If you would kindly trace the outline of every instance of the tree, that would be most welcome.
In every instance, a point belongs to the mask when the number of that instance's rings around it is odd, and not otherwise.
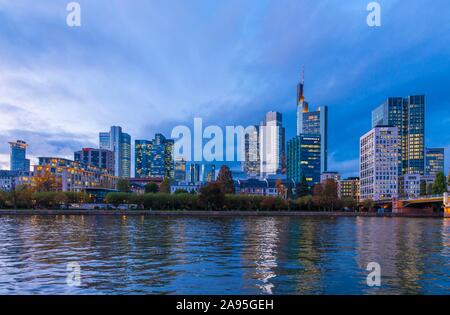
[[[171,180],[169,178],[165,178],[162,182],[159,188],[159,192],[163,193],[170,194],[171,190]]]
[[[432,192],[434,195],[443,194],[446,192],[447,192],[447,183],[446,178],[443,172],[440,172],[436,174],[436,176],[435,181],[433,185]]]
[[[427,195],[427,184],[425,180],[421,180],[420,183],[420,195],[423,196]]]
[[[356,210],[358,204],[357,200],[351,197],[346,197],[342,198],[342,206],[351,210]]]
[[[297,199],[296,201],[299,206],[300,206],[300,210],[305,210],[306,207],[306,210],[311,211],[312,206],[313,202],[313,197],[310,195],[306,195],[308,196],[303,196]]]
[[[157,184],[155,183],[148,183],[147,185],[146,183],[144,190],[145,188],[145,193],[157,193],[159,190],[159,188]]]
[[[174,194],[178,195],[179,194],[188,194],[189,192],[187,190],[183,189],[176,189],[174,192]]]
[[[62,183],[61,178],[57,177],[55,174],[51,173],[50,169],[46,168],[41,172],[39,172],[34,176],[35,186],[35,190],[38,192],[62,191]]]
[[[225,194],[234,194],[235,192],[234,182],[232,176],[232,174],[228,166],[224,165],[222,165],[219,172],[216,182],[221,186],[224,193]]]
[[[279,197],[286,198],[287,191],[285,187],[280,179],[277,179],[275,184],[278,194]]]
[[[310,195],[311,194],[311,190],[309,185],[308,184],[305,176],[303,175],[301,180],[296,186],[296,194],[297,198],[298,198]]]
[[[121,192],[130,192],[131,190],[129,180],[124,178],[122,178],[118,180],[117,185],[117,190],[119,190]]]
[[[426,191],[426,195],[432,195],[433,193],[433,183],[428,183],[427,186]]]
[[[364,199],[363,205],[366,210],[370,212],[371,210],[372,212],[375,206],[375,204],[373,200],[371,199],[366,199],[365,201]]]
[[[219,210],[223,209],[224,202],[225,198],[225,193],[224,195],[223,187],[218,183],[210,183],[200,188],[200,202],[206,210]]]

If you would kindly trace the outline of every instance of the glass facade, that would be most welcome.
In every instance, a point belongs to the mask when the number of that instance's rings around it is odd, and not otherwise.
[[[74,152],[74,161],[77,162],[98,167],[101,168],[108,169],[111,174],[115,173],[114,172],[114,154],[112,151],[104,149],[84,148],[82,150]]]
[[[192,183],[196,183],[200,182],[200,164],[194,163],[192,163],[191,165],[190,163],[189,180]]]
[[[435,178],[437,173],[441,172],[445,172],[444,171],[445,151],[444,148],[428,148],[427,147],[425,156],[426,160],[426,166],[425,175],[431,176]]]
[[[10,170],[15,171],[20,171],[29,172],[30,170],[30,162],[26,157],[26,149],[28,145],[27,145],[25,141],[18,140],[15,142],[9,142],[11,148],[10,157]]]
[[[316,184],[320,183],[321,169],[320,171],[321,159],[321,136],[319,135],[300,134],[300,135],[288,141],[287,150],[287,177],[288,181],[293,181],[297,183],[301,182],[304,175],[309,186],[312,187]]]
[[[178,182],[185,182],[186,180],[186,161],[182,158],[177,158],[175,162],[174,177],[175,181]]]
[[[259,140],[259,126],[254,126],[253,131],[245,134],[245,154],[244,171],[248,176],[255,177],[260,176],[260,154],[259,149],[260,151]]]
[[[282,125],[282,114],[278,112],[268,112],[264,120],[261,124],[259,135],[260,137],[259,147],[260,153],[260,170],[261,176],[265,177],[277,174],[284,174],[286,170],[285,140],[285,129]]]
[[[166,139],[162,134],[156,134],[154,139],[150,141],[146,140],[135,140],[135,177],[140,178],[150,177],[167,178],[174,178],[174,174],[173,151],[174,141],[170,139]]]
[[[99,132],[99,148],[109,150],[114,153],[114,175],[121,177],[130,177],[131,171],[131,138],[129,134],[122,132],[122,128],[118,126],[112,126],[109,132]]]
[[[215,181],[216,178],[215,173],[215,165],[213,164],[206,164],[202,166],[203,172],[202,170],[203,176],[203,181],[208,182],[208,183],[211,182]]]

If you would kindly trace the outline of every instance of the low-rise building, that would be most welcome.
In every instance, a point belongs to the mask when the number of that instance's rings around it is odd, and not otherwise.
[[[5,191],[11,191],[14,187],[23,186],[25,185],[30,186],[32,183],[32,173],[24,171],[18,171],[0,170],[0,190]]]
[[[193,182],[188,182],[184,181],[186,182],[175,182],[170,185],[171,193],[175,193],[176,191],[180,191],[182,190],[187,192],[188,193],[198,193],[201,187],[202,187],[202,183],[201,182],[191,183]]]
[[[330,172],[323,172],[320,177],[320,182],[325,184],[326,180],[331,179],[335,181],[335,182],[339,182],[341,178],[341,176],[338,172],[334,172],[328,171]]]
[[[250,178],[243,180],[235,180],[235,188],[236,194],[245,195],[270,196],[279,196],[283,194],[279,189],[277,183],[280,182],[284,188],[284,196],[287,191],[289,186],[292,186],[292,183],[286,180],[272,179],[266,179]]]
[[[349,178],[342,180],[341,179],[338,183],[338,194],[339,198],[343,199],[344,198],[352,198],[357,201],[359,202],[360,198],[360,182],[359,177],[349,177]]]

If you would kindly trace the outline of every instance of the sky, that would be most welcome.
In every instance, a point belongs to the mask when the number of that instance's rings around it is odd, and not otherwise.
[[[111,125],[119,125],[135,139],[152,139],[156,131],[170,136],[173,126],[192,125],[193,117],[202,117],[204,125],[244,125],[259,124],[268,110],[282,112],[288,140],[295,135],[296,86],[300,79],[303,65],[305,69],[305,96],[311,107],[329,105],[329,170],[338,171],[345,176],[358,175],[359,138],[371,128],[371,111],[389,96],[426,95],[426,147],[446,147],[446,171],[450,166],[450,24],[449,20],[450,4],[449,0],[381,0],[381,26],[373,28],[366,24],[368,0],[162,0],[156,1],[132,0],[78,0],[81,7],[81,27],[68,27],[66,23],[68,0],[0,0],[0,169],[9,169],[9,141],[20,139],[29,142],[28,154],[35,164],[37,156],[54,156],[73,158],[73,152],[83,147],[98,147],[98,131],[108,131]]]

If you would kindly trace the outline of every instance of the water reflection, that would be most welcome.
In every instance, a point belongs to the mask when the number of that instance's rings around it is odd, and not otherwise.
[[[450,294],[450,281],[450,220],[391,218],[324,218],[256,217],[233,218],[114,216],[62,216],[2,216],[0,220],[0,293],[85,294],[115,293],[120,294],[363,294]],[[82,287],[71,287],[66,284],[67,262],[79,262],[82,272]],[[368,262],[377,262],[381,265],[382,287],[369,288],[366,283]]]

